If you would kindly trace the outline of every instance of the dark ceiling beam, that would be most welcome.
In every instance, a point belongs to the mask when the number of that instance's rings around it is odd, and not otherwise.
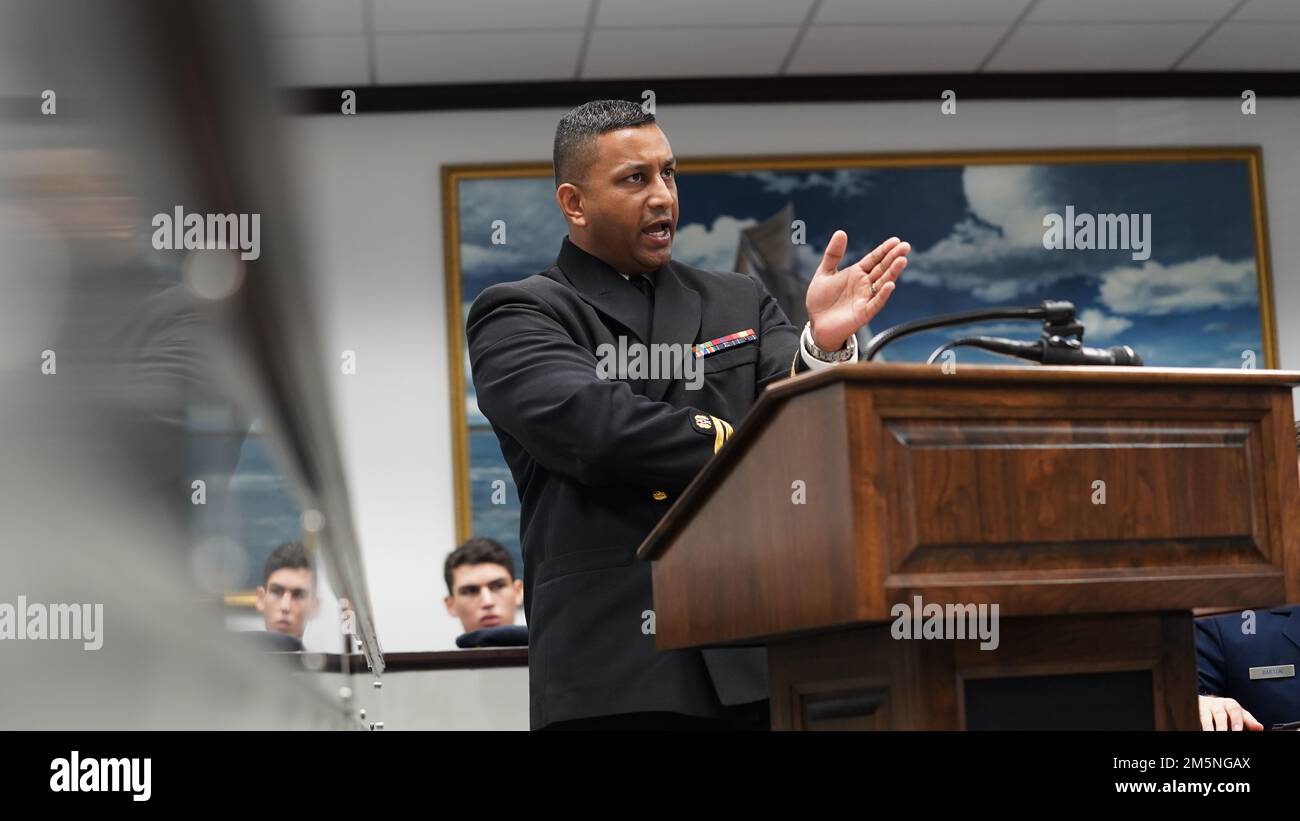
[[[855,75],[652,79],[367,86],[291,89],[286,92],[291,110],[298,113],[339,114],[344,89],[356,91],[358,114],[368,113],[571,107],[589,100],[603,98],[641,100],[644,89],[654,90],[657,105],[860,102],[939,100],[942,90],[953,89],[959,100],[1194,98],[1238,98],[1248,88],[1260,98],[1300,96],[1300,72],[1150,72],[1146,73],[1004,73],[900,75]]]

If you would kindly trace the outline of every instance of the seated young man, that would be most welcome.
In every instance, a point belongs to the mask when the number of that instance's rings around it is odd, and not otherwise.
[[[289,637],[268,642],[276,649],[303,650],[302,640],[308,621],[315,616],[319,606],[315,588],[315,575],[313,565],[303,545],[297,542],[289,542],[280,545],[271,553],[265,564],[263,584],[256,589],[256,609],[262,614],[267,633]]]
[[[448,555],[444,568],[444,577],[449,592],[444,601],[449,615],[459,619],[465,632],[457,641],[458,646],[507,645],[527,645],[526,627],[514,627],[517,609],[523,604],[523,581],[516,578],[513,559],[503,545],[489,538],[472,538]]]

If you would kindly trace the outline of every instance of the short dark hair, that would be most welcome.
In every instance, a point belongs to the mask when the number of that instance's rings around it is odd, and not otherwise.
[[[274,549],[268,557],[265,564],[263,577],[264,583],[268,582],[272,574],[281,569],[306,569],[312,573],[312,585],[314,590],[316,577],[315,570],[309,554],[302,542],[287,542],[281,544]]]
[[[655,115],[644,110],[639,103],[623,100],[596,100],[588,102],[569,111],[560,119],[555,132],[553,155],[555,182],[557,188],[564,183],[576,183],[583,181],[595,158],[595,141],[599,135],[615,130],[656,123]]]
[[[458,547],[447,557],[444,567],[444,576],[448,592],[454,595],[453,584],[453,570],[461,565],[496,564],[505,567],[511,579],[515,578],[514,562],[510,553],[502,544],[490,538],[476,537],[468,540]]]

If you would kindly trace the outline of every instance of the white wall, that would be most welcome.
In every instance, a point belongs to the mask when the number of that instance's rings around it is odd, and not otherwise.
[[[442,609],[441,562],[454,546],[454,498],[439,176],[442,163],[549,161],[554,127],[563,109],[540,110],[303,117],[291,123],[310,253],[321,281],[327,347],[335,364],[342,349],[357,351],[357,375],[344,376],[334,367],[332,389],[380,639],[387,652],[450,648],[460,627]],[[658,117],[678,157],[730,155],[1036,148],[1258,144],[1263,147],[1281,367],[1300,368],[1300,331],[1290,320],[1300,303],[1300,100],[1262,100],[1255,116],[1242,116],[1237,99],[1225,100],[960,102],[957,115],[944,117],[934,103],[659,106]],[[884,237],[889,226],[869,226]]]

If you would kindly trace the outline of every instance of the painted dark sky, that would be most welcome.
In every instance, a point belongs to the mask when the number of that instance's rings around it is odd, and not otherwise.
[[[684,174],[678,179],[682,214],[674,257],[707,268],[731,269],[739,230],[776,213],[789,201],[807,227],[807,244],[797,249],[805,277],[812,275],[831,232],[842,227],[850,236],[850,258],[856,258],[892,234],[913,244],[912,261],[888,307],[873,324],[873,331],[922,316],[983,307],[1032,305],[1049,298],[1074,301],[1089,328],[1086,341],[1094,345],[1131,344],[1153,365],[1238,367],[1243,349],[1262,351],[1249,176],[1244,161],[1176,162],[933,167],[810,171]],[[564,232],[549,179],[468,181],[461,186],[465,301],[491,282],[521,278],[551,265]],[[1135,261],[1131,250],[1050,250],[1042,247],[1044,214],[1063,213],[1068,205],[1078,213],[1151,215],[1150,259]],[[898,343],[887,353],[890,360],[920,360],[956,331],[947,331]],[[504,247],[488,243],[491,220],[500,218],[515,234]],[[1019,331],[999,324],[976,331]],[[1020,335],[1036,336],[1038,328],[1027,323]]]

